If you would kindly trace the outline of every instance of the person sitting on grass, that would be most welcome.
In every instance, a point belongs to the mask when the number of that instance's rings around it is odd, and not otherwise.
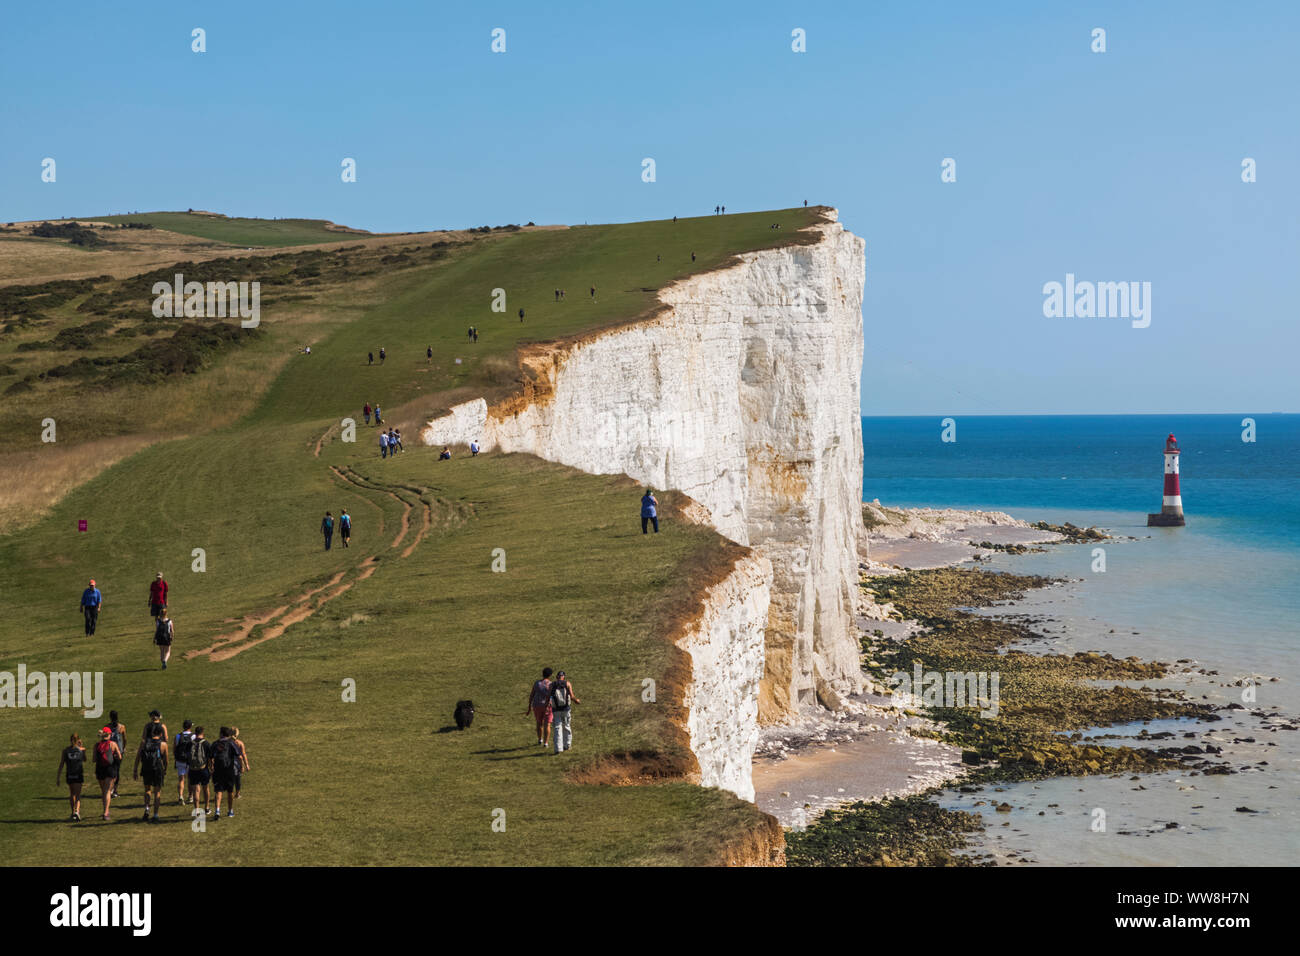
[[[448,446],[444,446],[444,448],[439,456],[439,460],[450,460],[452,456],[450,450]]]

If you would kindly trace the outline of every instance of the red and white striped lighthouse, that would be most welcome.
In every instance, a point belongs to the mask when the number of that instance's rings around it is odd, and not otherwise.
[[[1180,450],[1174,434],[1170,433],[1167,439],[1164,454],[1164,487],[1161,512],[1157,514],[1148,514],[1148,527],[1179,527],[1185,525],[1180,489],[1179,472],[1179,464]]]

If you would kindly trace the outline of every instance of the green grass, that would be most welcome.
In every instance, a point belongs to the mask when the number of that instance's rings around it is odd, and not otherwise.
[[[754,805],[682,782],[616,787],[573,782],[567,772],[595,766],[608,756],[636,752],[671,767],[686,745],[671,717],[685,674],[684,657],[668,640],[700,591],[726,569],[739,551],[711,531],[666,517],[661,536],[640,535],[637,488],[626,478],[588,475],[522,455],[440,461],[408,431],[405,454],[379,461],[373,429],[360,428],[356,445],[331,437],[315,457],[315,440],[368,399],[392,408],[416,398],[436,404],[446,389],[472,382],[484,354],[508,355],[521,340],[570,334],[640,315],[654,303],[646,292],[691,271],[719,264],[735,253],[792,239],[792,230],[815,213],[803,210],[498,237],[400,279],[386,301],[323,337],[309,356],[294,356],[254,411],[231,426],[140,451],[64,497],[41,522],[0,540],[0,671],[104,671],[107,708],[118,708],[134,745],[145,713],[156,705],[174,734],[186,716],[209,728],[239,724],[253,763],[238,816],[195,835],[175,802],[164,809],[165,827],[138,824],[140,785],[126,780],[111,824],[101,824],[93,779],[83,795],[83,823],[66,823],[66,789],[52,782],[59,752],[73,730],[89,743],[106,718],[53,709],[0,710],[0,864],[631,864],[708,862],[761,819]],[[353,586],[280,635],[222,661],[182,656],[231,631],[237,619],[284,605],[342,572]],[[567,669],[579,697],[572,754],[542,754],[523,709],[528,688],[543,664]],[[146,604],[147,583],[160,568],[168,575],[177,639],[171,668],[159,671]],[[353,548],[323,552],[317,527],[324,510],[354,513]],[[107,602],[97,637],[84,638],[76,601],[88,577],[96,577]],[[431,509],[431,529],[406,557],[416,527],[395,547],[404,502]],[[481,715],[468,733],[444,732],[460,698],[474,699]],[[510,296],[506,317],[486,312],[492,287]],[[472,322],[484,329],[476,353],[458,343]],[[365,350],[387,346],[386,365],[366,367]],[[194,548],[206,549],[206,572],[190,571]],[[641,700],[646,677],[658,684],[658,702]],[[376,573],[356,581],[356,567],[378,557]],[[356,703],[341,700],[345,679],[356,681]],[[330,466],[351,470],[360,485],[339,480]],[[505,573],[490,570],[497,548],[505,552]],[[680,499],[669,492],[660,498],[669,517]],[[491,827],[497,809],[506,811],[505,833]],[[426,342],[436,346],[434,367],[423,360]],[[778,219],[787,231],[779,240],[766,224]],[[568,302],[553,303],[555,286],[568,289]],[[515,312],[522,301],[528,313],[522,331]]]
[[[147,223],[159,229],[243,247],[281,247],[343,241],[356,237],[355,233],[328,229],[326,220],[298,219],[269,219],[230,217],[199,213],[175,212],[153,212],[128,215],[82,217],[82,221],[106,222],[115,224],[132,222]]]

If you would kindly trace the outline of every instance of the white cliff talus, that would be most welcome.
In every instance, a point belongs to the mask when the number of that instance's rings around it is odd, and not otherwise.
[[[700,765],[700,784],[724,788],[747,800],[753,801],[752,759],[758,740],[758,688],[764,672],[764,636],[772,577],[771,562],[751,553],[738,561],[729,576],[705,593],[699,618],[676,643],[692,657],[692,677],[683,701],[688,713],[687,726],[691,749]]]
[[[740,254],[734,264],[678,282],[659,293],[665,308],[647,321],[568,341],[530,348],[519,356],[531,380],[524,395],[489,408],[481,400],[461,405],[423,429],[426,444],[464,444],[477,438],[486,450],[530,453],[593,473],[627,475],[652,488],[681,490],[703,505],[717,531],[770,560],[773,570],[765,631],[765,673],[759,693],[759,719],[766,724],[788,719],[803,701],[838,707],[841,694],[861,688],[858,640],[854,624],[862,458],[859,393],[863,346],[861,311],[865,267],[864,242],[838,225],[833,210],[813,243]]]

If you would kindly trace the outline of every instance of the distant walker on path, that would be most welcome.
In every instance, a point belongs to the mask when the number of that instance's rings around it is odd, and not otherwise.
[[[653,523],[654,533],[659,533],[659,527],[657,513],[657,507],[658,503],[651,489],[647,489],[641,500],[641,524],[643,535],[648,533],[647,528],[648,524]]]
[[[102,594],[97,587],[94,579],[90,579],[88,587],[83,591],[80,604],[84,619],[86,637],[95,634],[99,614],[103,604]]]
[[[327,511],[321,523],[321,529],[324,539],[324,549],[327,551],[331,549],[332,538],[334,527],[334,521],[331,512]]]

